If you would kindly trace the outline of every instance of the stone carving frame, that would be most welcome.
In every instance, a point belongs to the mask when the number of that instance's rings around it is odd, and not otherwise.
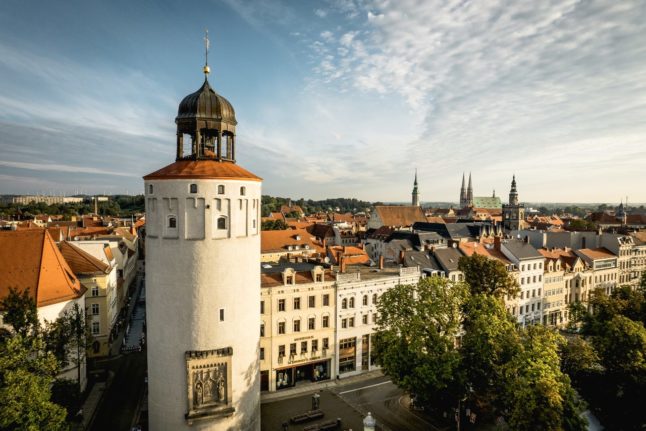
[[[229,347],[222,349],[199,351],[189,351],[185,352],[187,379],[188,411],[185,416],[186,421],[190,425],[196,420],[233,415],[235,409],[232,405],[232,361],[233,349]]]

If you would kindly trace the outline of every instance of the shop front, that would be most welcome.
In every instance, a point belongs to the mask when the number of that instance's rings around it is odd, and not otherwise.
[[[331,359],[305,363],[279,369],[275,371],[276,385],[277,390],[296,386],[297,383],[305,381],[310,382],[315,382],[330,379]]]

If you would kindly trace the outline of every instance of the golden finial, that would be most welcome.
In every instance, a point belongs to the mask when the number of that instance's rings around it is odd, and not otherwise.
[[[208,29],[206,29],[205,32],[204,43],[205,41],[205,64],[203,68],[203,72],[205,76],[209,74],[210,72],[210,68],[208,65],[208,52],[210,44],[210,42],[208,38]]]

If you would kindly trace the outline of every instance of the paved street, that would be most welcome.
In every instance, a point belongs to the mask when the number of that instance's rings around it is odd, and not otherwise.
[[[320,407],[326,414],[325,419],[333,419],[340,416],[343,420],[343,429],[361,430],[363,417],[369,412],[377,419],[379,431],[431,431],[441,429],[435,427],[422,417],[411,412],[401,403],[403,392],[390,382],[389,378],[382,376],[378,376],[346,384],[342,383],[334,387],[323,389],[318,392],[321,397]],[[268,431],[282,430],[281,424],[288,420],[292,416],[310,409],[313,391],[285,399],[262,403],[262,429]],[[304,425],[288,425],[287,430],[302,430]]]
[[[385,429],[389,429],[393,431],[427,431],[440,429],[435,427],[425,419],[409,411],[401,402],[404,394],[402,390],[398,388],[385,376],[376,378],[334,389],[342,399],[360,411],[364,413],[369,411]]]
[[[110,367],[115,373],[114,379],[107,390],[101,403],[92,427],[92,431],[130,431],[137,406],[143,394],[145,385],[144,381],[146,369],[146,352],[144,351],[129,354],[116,359]]]

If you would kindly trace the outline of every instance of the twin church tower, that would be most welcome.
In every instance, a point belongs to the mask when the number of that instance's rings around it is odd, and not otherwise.
[[[176,119],[177,133],[175,162],[144,177],[146,205],[146,278],[148,345],[148,401],[150,430],[260,430],[260,390],[258,357],[260,317],[260,231],[261,179],[235,163],[236,121],[233,105],[212,89],[208,80],[209,66],[204,67],[205,79],[201,87],[181,101]]]

